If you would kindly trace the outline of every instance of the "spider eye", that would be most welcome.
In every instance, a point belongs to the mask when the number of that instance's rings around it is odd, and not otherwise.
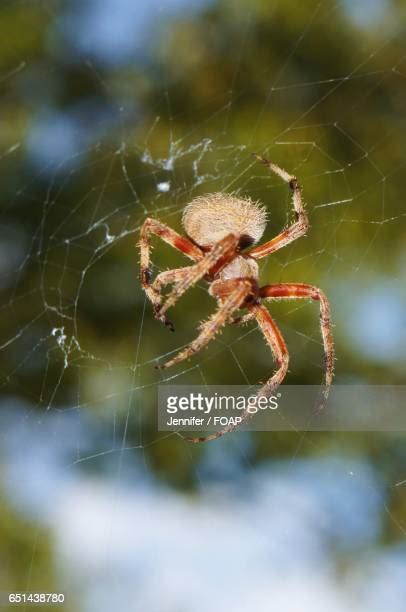
[[[245,234],[241,236],[239,240],[239,249],[244,249],[254,244],[254,239],[250,236],[247,234]]]

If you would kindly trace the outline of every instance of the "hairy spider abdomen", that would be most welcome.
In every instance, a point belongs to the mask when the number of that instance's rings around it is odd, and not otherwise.
[[[233,234],[240,238],[240,247],[243,248],[257,242],[263,234],[267,220],[265,207],[249,198],[240,198],[224,193],[214,193],[195,198],[184,210],[183,219],[183,224],[187,234],[196,244],[202,247],[209,247],[228,235]]]

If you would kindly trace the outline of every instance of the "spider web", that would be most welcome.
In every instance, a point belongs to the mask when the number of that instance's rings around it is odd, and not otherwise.
[[[360,610],[375,609],[389,586],[400,594],[404,553],[396,548],[405,531],[405,478],[399,436],[233,434],[204,449],[189,446],[178,434],[159,434],[156,425],[157,384],[254,384],[267,378],[273,368],[271,354],[255,325],[228,328],[191,360],[163,372],[154,368],[194,339],[198,325],[216,307],[202,282],[183,297],[170,314],[177,330],[173,335],[156,321],[139,284],[137,243],[140,226],[149,215],[180,231],[181,210],[195,195],[220,191],[249,196],[266,204],[271,219],[263,239],[270,239],[293,220],[288,188],[253,159],[252,152],[262,152],[300,179],[311,224],[309,235],[261,262],[261,282],[308,282],[321,286],[332,302],[337,350],[337,383],[403,384],[405,363],[404,310],[404,144],[402,140],[406,55],[394,4],[374,3],[367,17],[343,3],[311,3],[286,30],[287,48],[282,37],[261,49],[261,22],[282,18],[276,5],[264,16],[261,2],[247,9],[196,5],[194,16],[166,15],[173,38],[163,34],[138,73],[121,74],[121,61],[87,51],[77,43],[70,58],[94,89],[85,105],[36,115],[27,133],[7,141],[0,158],[7,175],[2,231],[2,333],[3,443],[7,454],[4,487],[8,501],[47,528],[57,520],[47,506],[40,484],[28,484],[24,472],[48,482],[48,492],[70,500],[57,519],[68,531],[54,530],[65,587],[77,590],[84,609],[108,609],[111,593],[132,596],[131,580],[117,570],[128,551],[120,542],[129,537],[129,547],[141,546],[148,569],[148,547],[162,516],[155,507],[173,517],[189,517],[187,499],[151,486],[152,479],[199,492],[202,510],[184,532],[193,539],[199,530],[214,544],[209,522],[219,516],[217,527],[224,535],[222,562],[228,565],[236,542],[225,526],[232,513],[231,502],[244,514],[246,509],[238,497],[245,482],[255,491],[249,502],[258,504],[258,520],[276,500],[281,511],[271,516],[285,530],[281,508],[296,508],[289,539],[294,547],[308,519],[321,520],[338,503],[336,514],[326,526],[341,559],[367,547],[384,533],[394,543],[365,568],[360,562],[344,592],[358,595]],[[312,304],[291,301],[271,305],[291,355],[289,384],[318,384],[324,372],[317,310]],[[28,51],[1,74],[8,104],[41,73],[48,83],[59,61],[54,54],[41,67]],[[332,64],[315,59],[317,39],[327,30],[333,41],[322,40],[330,60],[339,47],[330,23],[340,16],[363,40],[352,54],[344,53]],[[84,571],[88,560],[75,548],[95,514],[96,501],[105,511],[107,519],[94,525],[98,545],[86,544],[100,563],[106,587],[88,588],[93,573]],[[241,44],[218,70],[202,32],[209,22],[219,34]],[[154,273],[189,263],[156,239],[153,252]],[[178,526],[170,539],[160,531],[155,540],[163,555],[176,551],[197,563],[194,549],[178,547],[183,532]],[[327,575],[317,587],[332,609],[344,610],[345,597]],[[177,594],[160,603],[147,587],[140,595],[140,609],[181,609]],[[369,531],[339,504],[340,491],[362,513],[368,500]],[[75,5],[67,15],[57,4],[48,27],[53,32],[60,19],[68,30],[81,11]],[[133,514],[146,524],[146,542],[119,530]],[[23,571],[27,591],[38,587],[35,553]],[[294,564],[298,599],[307,592],[301,581],[310,554]],[[240,571],[235,567],[223,594],[223,607],[238,605],[230,596]],[[199,43],[188,58],[175,49],[179,40],[188,46],[189,27]],[[176,582],[162,561],[159,571],[168,593]],[[381,575],[372,600],[364,592],[376,574]],[[260,576],[252,588],[265,597],[266,576]],[[140,96],[135,103],[125,84],[127,78]],[[203,595],[195,609],[207,609],[212,602]],[[140,502],[133,484],[150,492]],[[195,596],[192,571],[187,588],[190,597]],[[74,89],[74,79],[65,67],[64,79]],[[107,524],[112,534],[108,541],[101,536]],[[305,496],[305,508],[297,508],[299,494]],[[316,476],[321,487],[307,487]],[[217,592],[209,580],[208,597]],[[281,563],[279,547],[272,563]],[[396,566],[398,581],[388,576]],[[176,514],[176,499],[185,506]],[[262,49],[265,59],[253,61]],[[62,492],[54,482],[63,478]],[[109,553],[101,552],[102,539]]]

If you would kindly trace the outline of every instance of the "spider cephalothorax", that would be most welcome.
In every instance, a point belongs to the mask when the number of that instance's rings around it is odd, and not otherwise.
[[[301,195],[301,188],[296,179],[271,161],[255,156],[288,184],[292,192],[292,201],[295,214],[295,222],[271,240],[259,246],[253,246],[263,235],[267,219],[265,207],[249,198],[239,198],[229,194],[217,193],[197,197],[184,209],[183,224],[188,237],[184,237],[159,221],[151,218],[146,219],[140,232],[141,274],[141,283],[153,306],[155,316],[173,330],[172,324],[165,315],[167,311],[187,289],[203,278],[209,282],[209,293],[218,300],[218,309],[209,320],[200,325],[200,332],[196,339],[174,357],[159,367],[166,368],[187,358],[204,347],[226,323],[242,323],[255,318],[274,355],[278,368],[260,390],[258,395],[271,395],[284,379],[288,369],[289,356],[285,342],[275,322],[261,301],[265,299],[307,298],[320,301],[320,323],[324,346],[326,371],[324,393],[326,398],[333,378],[334,350],[329,302],[323,292],[315,286],[299,283],[288,283],[259,286],[257,260],[272,253],[305,234],[309,226]],[[196,262],[192,266],[161,272],[151,283],[149,237],[152,233],[157,235]],[[191,438],[195,443],[214,439],[235,428],[229,426],[217,433],[201,438]],[[168,284],[174,284],[172,291],[166,296],[162,296],[162,288]],[[235,317],[235,313],[242,308],[247,309],[247,314]],[[247,411],[242,418],[247,419],[252,414]]]

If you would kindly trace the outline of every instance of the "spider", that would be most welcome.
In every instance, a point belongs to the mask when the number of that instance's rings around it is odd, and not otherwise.
[[[261,301],[269,299],[277,300],[303,298],[318,301],[320,306],[320,324],[325,356],[325,373],[323,395],[325,401],[332,381],[334,365],[334,345],[332,331],[330,305],[325,295],[317,286],[301,283],[288,283],[260,286],[257,260],[267,256],[307,233],[309,222],[303,205],[301,188],[296,178],[271,161],[259,155],[254,156],[290,186],[295,222],[269,241],[253,247],[260,239],[266,227],[267,215],[263,205],[253,201],[248,197],[240,198],[224,193],[214,193],[197,197],[185,207],[182,221],[187,237],[181,235],[158,220],[151,218],[145,220],[140,233],[140,267],[142,287],[152,304],[155,316],[173,331],[173,325],[165,314],[188,289],[203,278],[209,283],[209,294],[217,300],[218,308],[210,318],[199,326],[200,333],[193,341],[171,359],[158,367],[167,368],[188,358],[208,344],[226,323],[242,324],[255,318],[273,354],[278,368],[259,391],[258,395],[271,396],[284,379],[288,370],[289,356],[286,344],[273,318]],[[150,235],[156,235],[183,253],[196,263],[190,266],[162,271],[151,283],[150,260]],[[203,442],[215,439],[235,429],[235,424],[205,437],[189,438],[192,442]],[[163,286],[173,284],[173,289],[164,297],[162,293]],[[247,313],[241,316],[234,316],[239,309],[246,309]],[[247,411],[243,416],[243,421],[252,416]]]

